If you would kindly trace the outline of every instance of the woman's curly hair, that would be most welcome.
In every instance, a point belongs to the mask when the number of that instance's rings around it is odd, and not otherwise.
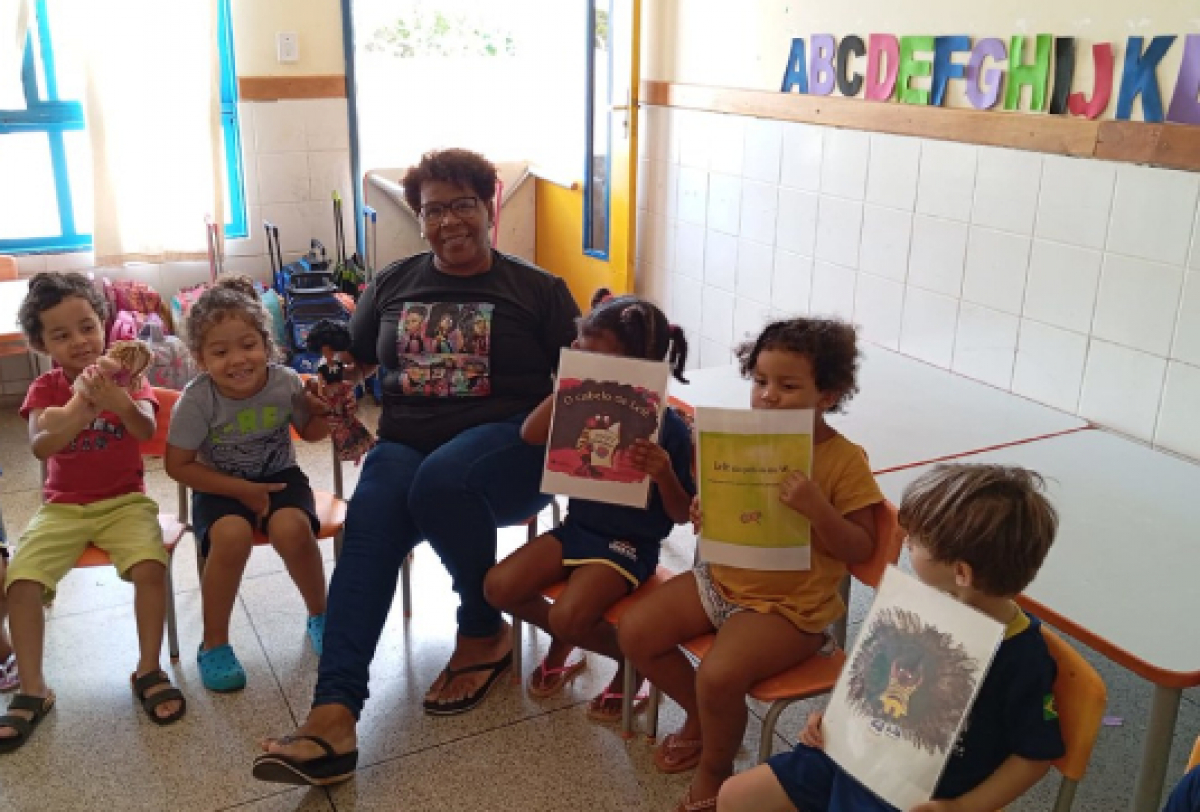
[[[829,412],[840,412],[857,391],[856,379],[859,361],[855,326],[839,320],[800,317],[769,323],[755,340],[743,343],[736,350],[742,375],[749,378],[753,373],[760,354],[767,350],[778,350],[802,354],[810,360],[817,390],[829,394],[836,394],[837,398]]]
[[[471,189],[482,203],[490,203],[494,198],[498,174],[495,165],[481,154],[466,149],[453,148],[431,151],[424,154],[418,164],[409,168],[401,180],[406,201],[414,212],[421,212],[421,187],[426,182],[439,181]]]

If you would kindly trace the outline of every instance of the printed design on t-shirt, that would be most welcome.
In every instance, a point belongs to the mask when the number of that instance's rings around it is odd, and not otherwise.
[[[397,329],[397,349],[401,388],[405,395],[436,397],[484,396],[491,393],[490,358],[494,305],[487,303],[405,302]]]
[[[240,409],[232,421],[213,429],[210,435],[211,460],[214,467],[233,476],[245,478],[257,478],[287,468],[291,459],[291,441],[289,430],[292,415],[289,410],[269,405]]]
[[[659,417],[659,395],[653,390],[621,383],[588,379],[564,378],[559,383],[554,406],[554,415],[547,464],[549,470],[575,477],[625,483],[641,482],[647,474],[633,467],[628,458],[628,453],[637,438],[650,439],[656,435]]]
[[[851,709],[870,720],[872,732],[905,741],[932,754],[947,752],[953,744],[957,728],[974,695],[976,683],[984,669],[954,637],[923,621],[917,613],[890,607],[880,612],[866,633],[865,641],[850,664],[848,698]]]
[[[122,440],[126,436],[123,424],[111,422],[101,415],[69,442],[65,450],[71,452],[105,451],[110,443]]]
[[[1043,697],[1043,721],[1053,721],[1059,718],[1054,695],[1048,694]]]

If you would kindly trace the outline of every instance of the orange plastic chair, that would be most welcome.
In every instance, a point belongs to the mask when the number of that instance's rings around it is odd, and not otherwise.
[[[1050,653],[1056,662],[1058,671],[1053,690],[1066,752],[1054,765],[1062,777],[1053,812],[1066,812],[1071,809],[1078,786],[1086,771],[1101,726],[1107,699],[1106,687],[1098,673],[1081,655],[1058,635],[1043,624],[1042,631]]]
[[[751,689],[750,697],[772,704],[763,720],[759,754],[759,764],[770,756],[775,728],[780,714],[793,703],[832,691],[846,659],[845,651],[839,648],[828,656],[815,656],[796,666],[760,682]],[[873,555],[868,561],[849,567],[850,575],[872,589],[878,585],[887,566],[897,562],[904,535],[899,531],[896,507],[884,500],[875,510],[877,544]],[[647,738],[652,742],[656,739],[660,691],[652,686],[648,713],[649,727]],[[684,650],[701,660],[711,647],[716,635],[708,634],[684,644]]]
[[[1189,771],[1199,766],[1200,766],[1200,737],[1198,737],[1194,745],[1187,768]]]
[[[16,258],[8,255],[0,255],[0,281],[17,280],[19,270]]]
[[[634,604],[675,576],[674,572],[660,565],[652,576],[646,580],[633,592],[620,600],[607,610],[604,615],[605,619],[614,626],[619,625],[620,618]],[[632,738],[633,694],[637,687],[633,682],[635,669],[627,657],[624,664],[625,681],[622,690],[622,734],[624,738]],[[514,617],[513,628],[513,682],[518,683],[523,680],[523,671],[521,663],[522,630],[524,623],[519,619]],[[557,600],[566,587],[567,581],[563,580],[543,590],[543,596],[552,601]]]
[[[170,655],[173,662],[179,660],[179,650],[172,570],[173,555],[187,528],[181,514],[159,513],[159,522],[162,532],[164,546],[168,554],[167,579],[167,627]],[[179,392],[155,388],[154,393],[160,404],[155,434],[150,439],[140,443],[140,450],[143,457],[164,457],[171,410],[179,396]],[[110,566],[111,560],[106,552],[89,543],[74,566],[78,568]],[[45,467],[43,463],[43,481],[45,478]]]

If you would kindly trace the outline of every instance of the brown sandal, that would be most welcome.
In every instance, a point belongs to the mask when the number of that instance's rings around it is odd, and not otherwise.
[[[654,753],[653,759],[656,767],[659,771],[668,774],[681,773],[695,768],[700,761],[702,750],[702,740],[689,740],[680,738],[678,734],[673,733],[666,736]]]
[[[677,806],[675,812],[703,812],[706,810],[715,810],[717,805],[717,796],[697,801],[691,801],[691,790],[689,789]]]

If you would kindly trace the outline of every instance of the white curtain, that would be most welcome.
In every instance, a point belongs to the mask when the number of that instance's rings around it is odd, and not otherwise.
[[[217,0],[52,0],[67,13],[55,13],[56,36],[61,30],[60,47],[79,48],[87,81],[84,109],[94,172],[94,245],[97,266],[113,266],[128,262],[159,262],[206,257],[205,215],[224,223],[224,154],[220,121],[218,15]]]
[[[29,26],[31,4],[30,0],[0,0],[0,110],[24,109],[25,102],[21,80],[21,70],[27,32]]]

